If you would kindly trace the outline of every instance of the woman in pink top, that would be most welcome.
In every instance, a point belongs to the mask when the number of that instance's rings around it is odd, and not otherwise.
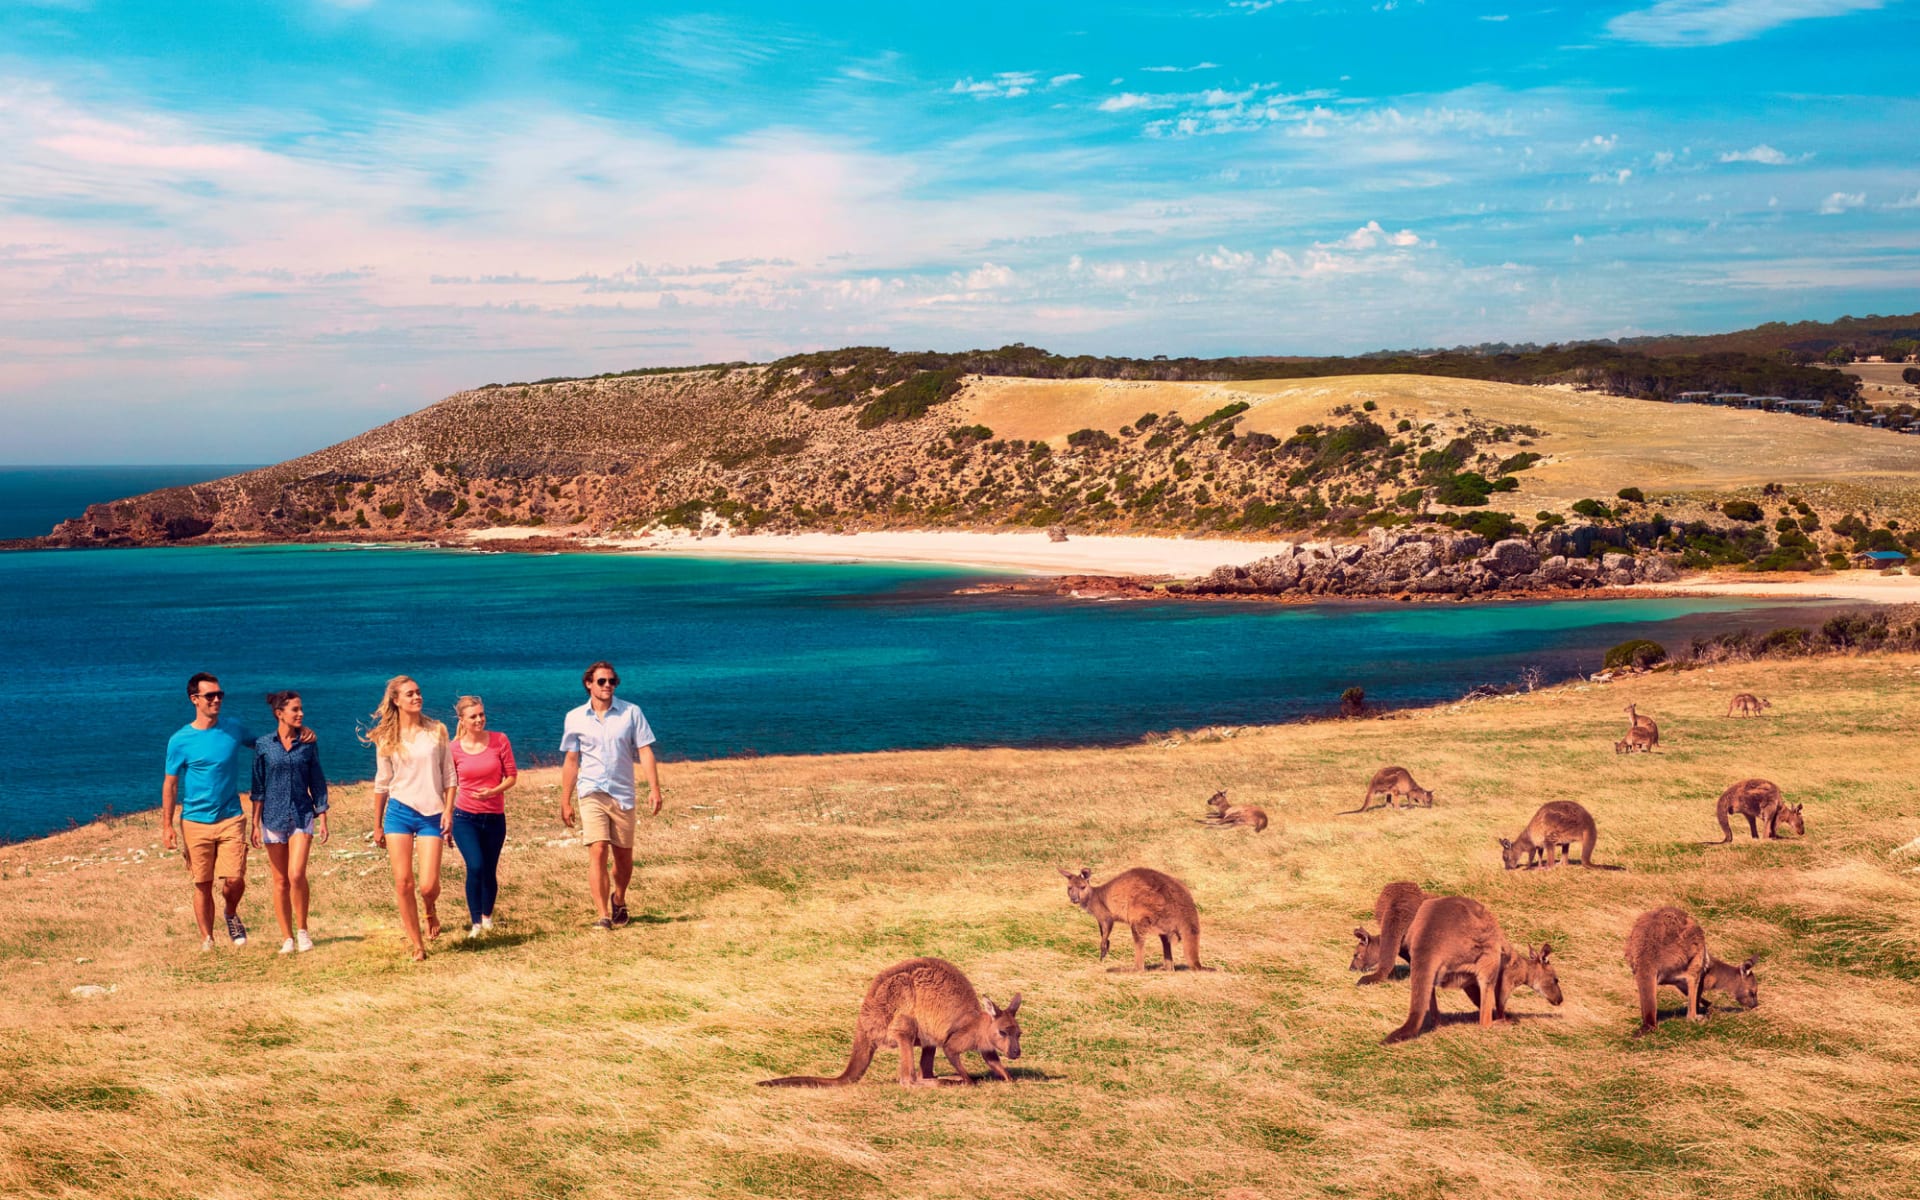
[[[497,869],[506,834],[504,794],[517,783],[517,770],[509,740],[504,734],[488,731],[485,705],[479,696],[462,696],[456,704],[459,731],[450,748],[459,784],[450,833],[466,864],[466,895],[471,923],[469,938],[478,938],[493,928],[493,912],[498,889]]]

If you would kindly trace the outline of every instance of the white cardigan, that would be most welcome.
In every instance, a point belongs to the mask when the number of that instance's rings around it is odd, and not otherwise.
[[[452,785],[456,778],[449,740],[442,728],[425,727],[401,743],[396,755],[378,754],[374,791],[386,794],[424,815],[440,815],[444,808],[445,789]]]

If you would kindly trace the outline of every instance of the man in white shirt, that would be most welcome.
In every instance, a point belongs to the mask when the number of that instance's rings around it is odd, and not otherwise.
[[[636,762],[644,768],[649,786],[650,813],[657,816],[663,804],[654,744],[655,737],[640,707],[614,697],[620,679],[611,664],[603,661],[591,665],[582,676],[589,701],[566,714],[561,749],[565,755],[561,780],[561,819],[570,829],[574,823],[577,799],[583,840],[588,845],[590,885],[598,913],[594,928],[606,931],[629,923],[626,893],[631,879],[636,818]],[[611,882],[606,861],[610,849],[613,865]]]

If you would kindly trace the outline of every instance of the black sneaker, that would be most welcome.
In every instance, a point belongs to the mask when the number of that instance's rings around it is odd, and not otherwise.
[[[595,921],[592,928],[596,931],[606,932],[612,930],[612,923],[610,919],[602,917]]]
[[[236,946],[244,946],[247,941],[247,932],[246,928],[237,914],[228,914],[225,918],[226,926],[231,942]]]
[[[626,926],[631,922],[627,905],[610,899],[611,909],[611,928],[620,928]]]

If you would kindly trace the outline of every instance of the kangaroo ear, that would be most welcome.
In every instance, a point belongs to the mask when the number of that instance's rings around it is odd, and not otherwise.
[[[1502,848],[1510,848],[1513,844],[1510,840],[1503,837],[1500,837],[1496,839]]]
[[[1753,969],[1757,962],[1757,956],[1751,956],[1740,965],[1741,974],[1751,976],[1753,973]]]
[[[1369,940],[1369,933],[1362,927],[1356,927],[1353,931],[1355,937],[1363,943]]]
[[[1543,942],[1536,956],[1537,960],[1543,963],[1547,962],[1552,952],[1551,944]]]
[[[1011,997],[1004,1011],[1006,1015],[1012,1016],[1016,1014],[1021,1004],[1022,1000],[1021,994],[1016,991]]]
[[[1070,880],[1077,877],[1075,872],[1064,868],[1060,868],[1058,873],[1062,876]]]
[[[1079,878],[1090,881],[1091,875],[1091,869],[1088,867],[1083,867],[1079,873]]]
[[[1796,804],[1792,806],[1792,810],[1797,814],[1802,812],[1803,806],[1802,804]]]
[[[996,1017],[1001,1014],[999,1008],[989,999],[985,999],[982,1003],[983,1012],[990,1017]]]

